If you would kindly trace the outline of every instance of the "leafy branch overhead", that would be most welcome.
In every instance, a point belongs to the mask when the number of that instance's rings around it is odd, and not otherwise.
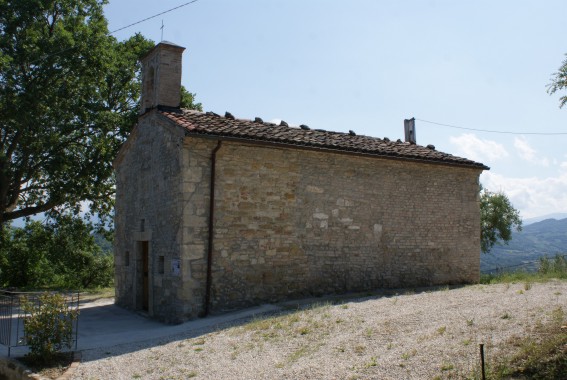
[[[89,203],[92,212],[108,218],[113,208],[114,183],[112,161],[137,119],[140,90],[140,69],[138,61],[155,43],[138,34],[120,42],[108,34],[107,23],[103,13],[103,2],[96,0],[54,0],[40,1],[26,0],[0,3],[0,228],[8,221],[42,212],[55,213],[63,210],[78,213],[82,204]],[[183,93],[184,105],[189,108],[193,107],[194,94]]]
[[[559,90],[567,90],[567,57],[563,62],[558,71],[553,74],[551,83],[548,86],[548,93],[553,94]],[[560,109],[567,103],[567,95],[560,97]]]

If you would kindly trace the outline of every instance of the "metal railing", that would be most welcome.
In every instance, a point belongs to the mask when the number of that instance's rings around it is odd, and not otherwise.
[[[30,302],[37,305],[41,305],[40,296],[46,292],[16,292],[0,290],[0,343],[8,348],[8,357],[10,356],[12,347],[27,346],[27,340],[25,335],[24,326],[25,320],[29,315],[25,313],[22,307],[22,302],[25,298]],[[76,312],[77,317],[72,319],[73,341],[76,350],[78,341],[78,316],[80,299],[78,291],[70,293],[58,293],[64,296],[67,306],[70,311]]]

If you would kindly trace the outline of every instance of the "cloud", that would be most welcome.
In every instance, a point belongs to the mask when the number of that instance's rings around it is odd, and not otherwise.
[[[560,171],[557,176],[542,178],[535,177],[521,178],[506,177],[502,175],[489,172],[484,172],[481,176],[481,181],[486,189],[493,191],[502,191],[508,196],[515,208],[519,209],[521,214],[522,218],[529,218],[549,214],[567,212],[567,162],[562,162]]]
[[[549,166],[549,161],[546,157],[538,158],[536,150],[531,147],[525,138],[526,137],[520,136],[522,137],[515,137],[514,142],[514,146],[516,149],[519,156],[524,160],[534,164],[545,166]]]
[[[495,160],[506,157],[509,155],[503,145],[491,140],[486,140],[478,138],[475,134],[466,133],[456,137],[450,137],[451,144],[456,145],[458,150],[459,154],[465,157],[476,161],[491,160]]]

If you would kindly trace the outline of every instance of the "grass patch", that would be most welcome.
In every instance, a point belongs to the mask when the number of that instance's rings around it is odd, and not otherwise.
[[[412,349],[411,351],[406,352],[401,355],[401,358],[404,360],[409,360],[409,359],[417,354],[417,350],[416,349]]]
[[[541,282],[549,280],[545,279],[536,272],[527,272],[522,270],[518,270],[518,271],[498,273],[481,274],[480,281],[481,284],[506,284],[522,282],[528,280],[536,282]]]
[[[451,363],[444,363],[441,367],[441,371],[449,371],[454,369],[454,365]]]
[[[356,345],[353,349],[353,350],[356,354],[361,355],[365,352],[366,348],[365,346],[361,345]]]
[[[318,351],[319,349],[322,345],[321,343],[317,344],[309,345],[304,345],[287,356],[286,361],[288,363],[293,363],[304,357],[311,355]]]
[[[105,288],[101,288],[91,289],[80,293],[80,301],[92,301],[105,298],[111,298],[115,297],[115,287],[107,287]]]
[[[528,272],[524,270],[520,270],[509,272],[505,272],[489,274],[481,274],[480,283],[485,284],[512,283],[524,282],[524,290],[530,290],[533,282],[546,282],[555,279],[567,279],[567,257],[558,255],[552,258],[544,257],[540,258],[538,272]]]
[[[288,356],[288,361],[290,362],[294,362],[305,356],[310,353],[310,351],[309,346],[303,346]]]
[[[261,337],[265,340],[272,339],[291,334],[295,329],[298,334],[304,335],[309,332],[307,328],[301,327],[299,328],[295,325],[301,321],[301,316],[307,311],[297,311],[289,314],[270,316],[256,317],[246,324],[238,328],[235,332],[245,333],[250,332]]]
[[[510,379],[515,378],[540,380],[549,379],[564,379],[567,372],[567,330],[565,326],[565,314],[562,308],[558,307],[551,314],[552,321],[547,324],[535,323],[533,336],[525,337],[517,337],[508,343],[518,348],[513,356],[496,362],[488,367],[487,378],[493,380]],[[475,379],[480,378],[478,371],[471,377]]]
[[[291,336],[298,337],[307,336],[313,334],[319,334],[324,335],[329,333],[331,327],[336,323],[343,323],[341,319],[333,320],[331,317],[330,309],[333,305],[326,303],[317,303],[305,308],[297,309],[294,311],[286,311],[280,314],[254,318],[248,323],[237,328],[233,331],[233,335],[240,335],[244,333],[250,333],[259,338],[265,341],[287,339]]]
[[[370,361],[365,364],[365,368],[368,368],[378,366],[377,359],[378,358],[374,357],[375,356],[371,357]]]

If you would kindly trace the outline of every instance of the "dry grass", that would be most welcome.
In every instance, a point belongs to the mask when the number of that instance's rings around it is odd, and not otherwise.
[[[488,369],[488,379],[504,379],[517,378],[542,379],[564,379],[567,372],[567,326],[565,326],[565,311],[559,306],[551,311],[549,320],[545,323],[537,320],[528,335],[523,337],[513,336],[507,342],[513,349],[513,353],[496,361]],[[479,378],[478,370],[472,378]]]
[[[90,302],[101,299],[112,298],[115,296],[115,291],[114,287],[104,288],[94,289],[86,291],[80,293],[80,298],[81,302]]]

